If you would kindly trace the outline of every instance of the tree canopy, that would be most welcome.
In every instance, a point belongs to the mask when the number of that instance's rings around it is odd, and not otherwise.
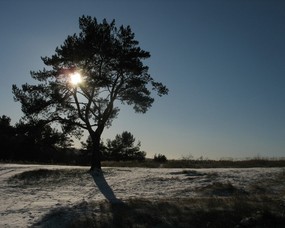
[[[140,151],[140,147],[141,145],[140,141],[135,145],[136,138],[135,140],[134,136],[129,132],[125,131],[121,134],[117,134],[114,140],[112,140],[108,139],[107,142],[105,151],[104,156],[105,154],[106,159],[111,160],[119,161],[132,160],[136,160],[141,161],[145,160],[146,153],[144,151]]]
[[[10,125],[11,119],[4,115],[0,117],[0,159],[18,161],[27,161],[48,162],[55,159],[59,153],[65,151],[66,148],[69,148],[71,141],[67,135],[63,134],[47,125],[43,125],[39,122],[36,123],[34,122],[25,123],[21,121],[14,126]]]
[[[50,57],[41,57],[47,68],[37,71],[31,71],[32,78],[39,82],[35,85],[25,84],[20,88],[13,84],[13,92],[15,100],[21,102],[23,112],[26,119],[31,119],[45,121],[46,124],[57,122],[61,124],[63,132],[67,133],[80,134],[80,129],[87,130],[89,133],[93,143],[93,151],[92,168],[101,168],[100,159],[100,138],[104,128],[110,126],[114,118],[116,118],[119,112],[119,103],[131,105],[135,112],[144,113],[151,107],[154,100],[150,90],[156,91],[159,96],[166,95],[169,91],[163,84],[154,80],[148,72],[148,67],[142,61],[150,57],[150,53],[141,49],[130,26],[124,26],[116,27],[115,20],[109,23],[105,19],[99,24],[96,19],[89,16],[81,16],[79,20],[80,33],[71,35],[67,37],[63,44],[55,49],[55,54]],[[81,74],[81,81],[76,84],[71,83],[71,74]]]

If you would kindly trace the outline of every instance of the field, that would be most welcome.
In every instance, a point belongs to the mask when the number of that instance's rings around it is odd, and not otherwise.
[[[104,167],[102,175],[89,175],[87,167],[66,166],[32,165],[0,164],[0,212],[1,216],[0,227],[285,227],[285,169],[281,167],[275,168],[210,168],[204,169],[182,168],[149,168],[127,167]]]

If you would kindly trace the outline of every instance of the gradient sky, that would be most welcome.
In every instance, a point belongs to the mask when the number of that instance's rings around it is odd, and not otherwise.
[[[147,157],[152,157],[156,153],[164,154],[169,158],[179,158],[190,155],[213,159],[218,159],[227,157],[236,158],[257,157],[285,157],[285,1],[264,0],[226,0],[222,1],[184,0],[144,0],[103,1],[95,0],[52,0],[48,1],[30,0],[0,0],[0,7],[0,96],[1,100],[0,115],[10,116],[14,125],[22,115],[20,104],[13,101],[12,84],[34,83],[29,74],[30,70],[41,70],[44,66],[40,58],[42,56],[51,56],[57,46],[61,45],[68,35],[79,32],[78,18],[84,14],[96,17],[100,22],[104,17],[109,21],[115,19],[117,25],[130,25],[143,49],[151,53],[151,58],[145,62],[150,68],[150,72],[153,78],[166,84],[170,90],[169,95],[156,99],[151,109],[145,114],[136,114],[127,106],[123,107],[112,127],[103,133],[103,139],[111,138],[125,130],[130,131],[142,145],[141,149],[147,151]]]

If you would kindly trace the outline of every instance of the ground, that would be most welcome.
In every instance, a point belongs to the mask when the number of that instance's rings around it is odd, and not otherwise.
[[[268,200],[276,202],[281,208],[275,208],[281,216],[284,216],[285,208],[285,173],[284,168],[269,168],[225,169],[177,169],[155,168],[125,168],[103,167],[103,174],[90,175],[87,167],[38,165],[0,164],[0,213],[1,217],[0,227],[49,227],[44,225],[47,221],[51,212],[65,208],[84,207],[84,205],[94,205],[93,212],[98,213],[102,208],[96,206],[96,202],[106,202],[110,204],[123,203],[133,199],[140,199],[159,202],[160,200],[171,199],[189,202],[189,199],[199,198],[224,199],[228,197],[238,196],[245,197],[253,196],[263,204]]]

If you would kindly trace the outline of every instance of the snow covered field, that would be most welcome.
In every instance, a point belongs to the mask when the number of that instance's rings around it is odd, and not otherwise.
[[[162,198],[184,198],[214,196],[217,197],[226,197],[232,194],[265,194],[268,196],[276,197],[285,203],[285,184],[284,179],[285,173],[284,168],[215,169],[170,169],[160,168],[156,169],[146,168],[119,168],[107,167],[103,168],[103,176],[96,176],[92,177],[88,172],[88,167],[55,166],[43,165],[32,165],[0,164],[0,227],[28,227],[34,225],[45,215],[53,209],[71,206],[84,202],[97,201],[106,199],[111,202],[122,201],[132,198],[144,198],[156,200]],[[11,177],[24,172],[39,169],[50,169],[54,170],[61,169],[73,170],[74,173],[78,172],[80,174],[63,179],[53,180],[48,178],[44,178],[35,184],[31,184],[26,182],[15,182],[11,181]],[[229,186],[226,188],[218,188],[219,184],[221,186]]]

